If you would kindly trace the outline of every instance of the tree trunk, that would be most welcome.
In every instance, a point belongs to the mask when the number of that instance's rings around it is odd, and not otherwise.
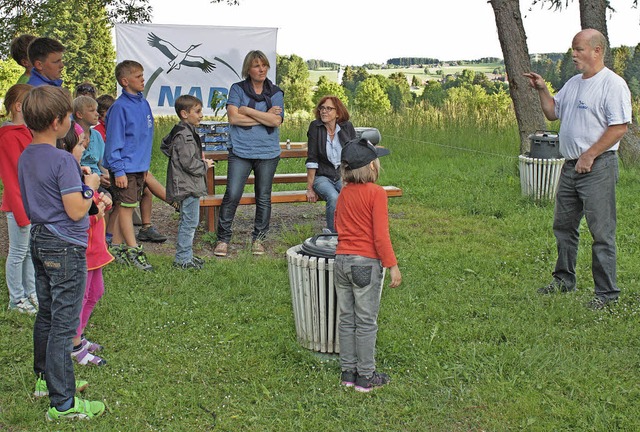
[[[584,29],[591,28],[600,31],[609,42],[607,27],[606,14],[608,1],[604,0],[579,0],[580,14],[580,20],[581,28]],[[613,69],[613,60],[610,47],[607,48],[604,60],[605,64],[609,69]]]
[[[520,137],[520,153],[523,154],[528,151],[530,146],[528,136],[537,130],[546,129],[546,124],[537,92],[529,86],[528,80],[522,74],[531,70],[531,64],[518,0],[489,0],[494,12],[499,39],[504,58],[506,70],[509,82],[510,94],[513,101]]]

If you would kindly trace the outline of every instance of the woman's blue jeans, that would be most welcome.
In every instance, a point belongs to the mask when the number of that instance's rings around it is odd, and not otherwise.
[[[8,287],[10,304],[14,305],[21,300],[35,293],[35,278],[33,265],[29,246],[31,225],[27,225],[22,228],[18,225],[12,212],[6,212],[9,241],[9,246],[5,269],[6,269],[6,282]]]
[[[338,196],[342,188],[342,184],[341,179],[333,180],[325,176],[316,176],[314,179],[313,188],[316,193],[324,200],[326,201],[326,218],[327,228],[332,232],[336,232],[334,226],[335,210]]]
[[[59,406],[75,396],[75,385],[74,368],[71,356],[73,345],[72,340],[80,323],[80,315],[87,277],[86,248],[66,242],[53,234],[43,225],[33,225],[31,232],[31,253],[36,275],[36,291],[39,303],[39,308],[33,329],[34,353],[34,370],[37,375],[44,375],[47,384],[51,406]]]
[[[232,235],[232,225],[239,202],[242,196],[247,179],[253,170],[255,178],[255,185],[256,208],[252,240],[263,240],[269,229],[271,210],[271,195],[273,179],[280,158],[266,159],[247,159],[239,157],[230,152],[228,160],[227,185],[220,211],[217,230],[217,239],[222,242],[229,243]]]

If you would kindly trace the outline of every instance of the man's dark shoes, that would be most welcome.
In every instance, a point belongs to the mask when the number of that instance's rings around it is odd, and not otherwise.
[[[617,299],[605,299],[598,297],[594,297],[593,299],[586,304],[586,307],[592,310],[601,310],[615,303],[617,303]]]
[[[538,289],[537,292],[544,295],[551,294],[559,292],[563,293],[572,292],[576,290],[575,288],[568,288],[562,280],[554,278],[551,283],[544,287]]]

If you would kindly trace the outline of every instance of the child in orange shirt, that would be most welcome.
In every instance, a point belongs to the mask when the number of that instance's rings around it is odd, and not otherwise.
[[[341,174],[344,185],[337,201],[335,215],[335,225],[338,235],[334,272],[334,278],[340,315],[339,326],[341,377],[341,385],[354,386],[357,391],[368,392],[389,382],[389,376],[375,370],[375,349],[378,325],[377,321],[385,269],[389,269],[391,280],[390,287],[395,288],[401,284],[401,275],[389,236],[387,196],[383,188],[375,183],[379,177],[380,165],[378,157],[389,154],[389,150],[374,146],[365,139],[350,140],[343,148],[341,156]]]

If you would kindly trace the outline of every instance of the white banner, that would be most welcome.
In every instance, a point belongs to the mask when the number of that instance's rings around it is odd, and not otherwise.
[[[243,60],[250,50],[262,50],[269,60],[271,67],[267,77],[275,84],[277,28],[269,28],[196,26],[186,25],[124,24],[115,24],[117,63],[126,60],[135,60],[143,65],[145,80],[145,96],[149,102],[154,115],[175,115],[174,105],[175,99],[181,95],[188,94],[198,97],[203,103],[203,111],[205,115],[214,115],[215,109],[210,108],[212,98],[219,115],[224,113],[229,88],[234,83],[242,80],[241,73]]]

